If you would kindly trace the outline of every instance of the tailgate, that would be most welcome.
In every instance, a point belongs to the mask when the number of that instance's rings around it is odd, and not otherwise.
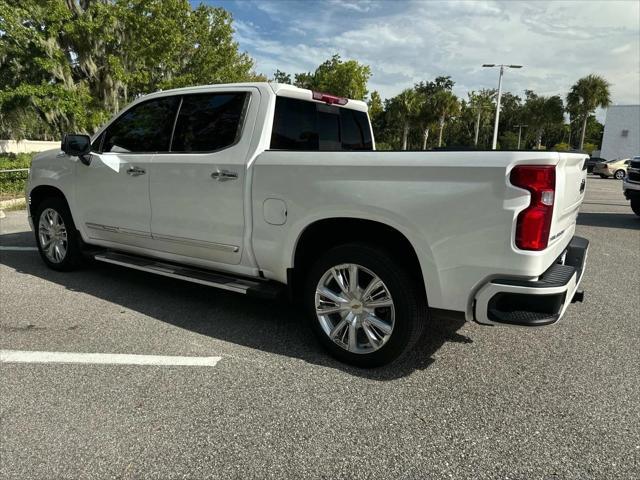
[[[550,243],[558,240],[575,225],[578,212],[585,195],[586,179],[587,174],[586,163],[587,156],[583,154],[563,153],[559,153],[559,162],[556,168],[556,188],[555,207],[550,235]]]

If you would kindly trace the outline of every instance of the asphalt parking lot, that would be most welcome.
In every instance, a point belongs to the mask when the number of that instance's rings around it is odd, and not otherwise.
[[[620,181],[590,177],[576,232],[592,241],[584,281],[585,303],[572,305],[560,323],[543,329],[495,328],[444,319],[432,319],[420,347],[401,363],[371,371],[347,367],[327,357],[307,332],[295,308],[102,264],[69,274],[47,270],[36,253],[24,212],[9,212],[0,222],[0,350],[203,357],[220,357],[209,365],[134,365],[1,362],[0,367],[0,479],[119,478],[196,479],[207,478],[369,478],[634,479],[640,477],[640,222],[622,196]]]

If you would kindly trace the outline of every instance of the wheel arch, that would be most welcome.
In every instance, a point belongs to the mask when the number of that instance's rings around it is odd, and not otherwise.
[[[353,217],[331,217],[316,220],[305,226],[296,239],[292,252],[291,267],[287,270],[288,282],[292,296],[296,298],[298,288],[302,285],[304,274],[319,255],[338,245],[360,242],[382,247],[391,252],[396,260],[406,267],[416,281],[421,292],[427,296],[428,292],[419,257],[413,245],[406,235],[396,228],[380,221]]]
[[[48,185],[38,185],[31,190],[28,195],[29,207],[29,212],[32,217],[34,217],[38,206],[44,199],[53,197],[60,198],[66,202],[69,207],[69,202],[62,190],[54,186]]]

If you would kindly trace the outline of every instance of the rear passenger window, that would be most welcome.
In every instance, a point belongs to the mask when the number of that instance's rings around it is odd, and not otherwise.
[[[337,151],[341,150],[340,135],[340,114],[338,107],[321,104],[316,104],[318,123],[319,149],[321,151]]]
[[[341,137],[343,150],[373,150],[371,131],[366,113],[359,111],[342,108],[340,111],[341,129],[342,135]]]
[[[318,127],[316,112],[316,104],[312,102],[303,101],[285,97],[277,97],[271,143],[271,148],[275,149],[290,150],[319,150]]]
[[[218,150],[228,147],[236,143],[240,134],[240,128],[248,96],[246,92],[236,93],[195,94],[184,96],[177,119],[171,147],[171,152],[206,152]]]
[[[177,97],[164,97],[158,99],[146,101],[131,108],[118,118],[107,128],[102,147],[102,152],[114,152],[127,153],[168,151],[172,129],[179,100]]]
[[[270,148],[284,150],[329,151],[342,150],[373,150],[373,146],[367,113],[336,106],[284,97],[277,97],[272,135]]]

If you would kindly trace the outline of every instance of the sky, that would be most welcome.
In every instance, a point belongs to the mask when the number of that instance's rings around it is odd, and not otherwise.
[[[450,75],[456,83],[454,92],[465,98],[468,91],[497,87],[498,69],[481,68],[482,63],[522,64],[522,69],[505,71],[503,89],[522,96],[525,89],[531,89],[540,94],[565,96],[572,84],[579,78],[591,73],[602,75],[611,83],[613,104],[640,104],[640,1],[553,1],[537,0],[521,1],[343,0],[210,0],[203,3],[224,8],[232,13],[240,49],[249,53],[256,61],[255,71],[271,77],[276,69],[291,73],[311,71],[335,53],[371,66],[370,90],[378,90],[383,98],[388,98],[422,80],[430,80],[440,75]]]

